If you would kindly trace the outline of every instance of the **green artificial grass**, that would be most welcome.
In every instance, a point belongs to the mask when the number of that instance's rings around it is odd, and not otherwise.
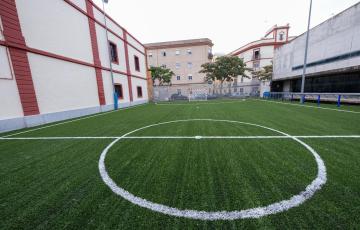
[[[105,185],[99,174],[98,163],[101,152],[113,139],[30,140],[16,140],[0,139],[0,229],[243,229],[291,229],[296,228],[319,229],[355,229],[359,227],[360,197],[360,139],[333,138],[329,139],[301,139],[316,150],[325,162],[328,180],[324,187],[303,204],[284,212],[256,219],[242,219],[230,221],[203,221],[169,216],[137,206],[115,194]],[[317,169],[313,156],[300,144],[289,139],[124,139],[116,143],[109,151],[105,162],[109,174],[117,184],[135,195],[151,201],[182,209],[192,209],[208,211],[232,211],[267,205],[290,197],[302,191],[316,177]],[[343,112],[253,100],[223,100],[162,105],[150,104],[88,118],[50,127],[42,126],[33,128],[44,128],[12,136],[12,137],[117,137],[136,129],[153,124],[168,121],[194,119],[211,119],[240,121],[261,125],[294,135],[360,135],[360,114]],[[244,124],[204,121],[187,121],[160,125],[139,131],[129,136],[277,136],[281,134],[265,129]],[[1,134],[5,136],[33,129],[27,129]],[[339,108],[360,111],[358,106],[347,107]],[[324,108],[337,108],[333,105],[324,105]]]

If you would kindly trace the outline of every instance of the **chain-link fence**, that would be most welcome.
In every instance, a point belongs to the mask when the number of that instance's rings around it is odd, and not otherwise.
[[[257,85],[236,86],[230,85],[223,86],[219,85],[198,84],[192,85],[183,85],[161,86],[154,86],[153,93],[154,101],[171,101],[184,100],[182,101],[203,100],[226,99],[226,98],[231,99],[251,97],[259,97],[260,95],[259,86]]]

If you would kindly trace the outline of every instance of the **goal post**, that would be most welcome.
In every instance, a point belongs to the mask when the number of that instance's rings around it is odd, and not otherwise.
[[[194,89],[190,89],[188,97],[189,101],[189,102],[194,101],[207,101],[208,97],[208,89],[206,88],[196,88]]]

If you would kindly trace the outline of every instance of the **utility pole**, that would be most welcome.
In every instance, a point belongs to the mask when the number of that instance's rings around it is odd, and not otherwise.
[[[105,10],[105,3],[108,3],[108,0],[102,0],[103,12],[104,20],[106,35],[107,44],[106,47],[108,48],[109,56],[110,70],[112,83],[113,93],[114,110],[118,110],[118,104],[117,95],[115,91],[114,78],[113,74],[113,70],[111,54],[109,46],[109,39],[107,23],[106,15]]]
[[[308,24],[306,36],[305,52],[304,59],[303,72],[302,76],[301,89],[301,103],[304,103],[305,95],[304,96],[305,82],[306,73],[307,63],[308,49],[309,37],[310,25],[311,21],[312,5],[312,0],[310,0],[310,7],[309,11]]]

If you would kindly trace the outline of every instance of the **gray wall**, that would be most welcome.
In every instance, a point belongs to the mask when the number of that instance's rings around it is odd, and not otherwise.
[[[308,58],[308,63],[315,62],[340,55],[358,51],[360,51],[360,3],[357,4],[317,26],[310,31],[309,49]],[[304,55],[306,34],[302,34],[291,42],[275,50],[274,61],[274,80],[287,79],[302,75],[302,69],[292,70],[293,67],[302,66],[304,61]],[[314,66],[307,69],[307,73],[312,74],[357,66],[360,66],[360,56],[356,56],[347,59]]]

